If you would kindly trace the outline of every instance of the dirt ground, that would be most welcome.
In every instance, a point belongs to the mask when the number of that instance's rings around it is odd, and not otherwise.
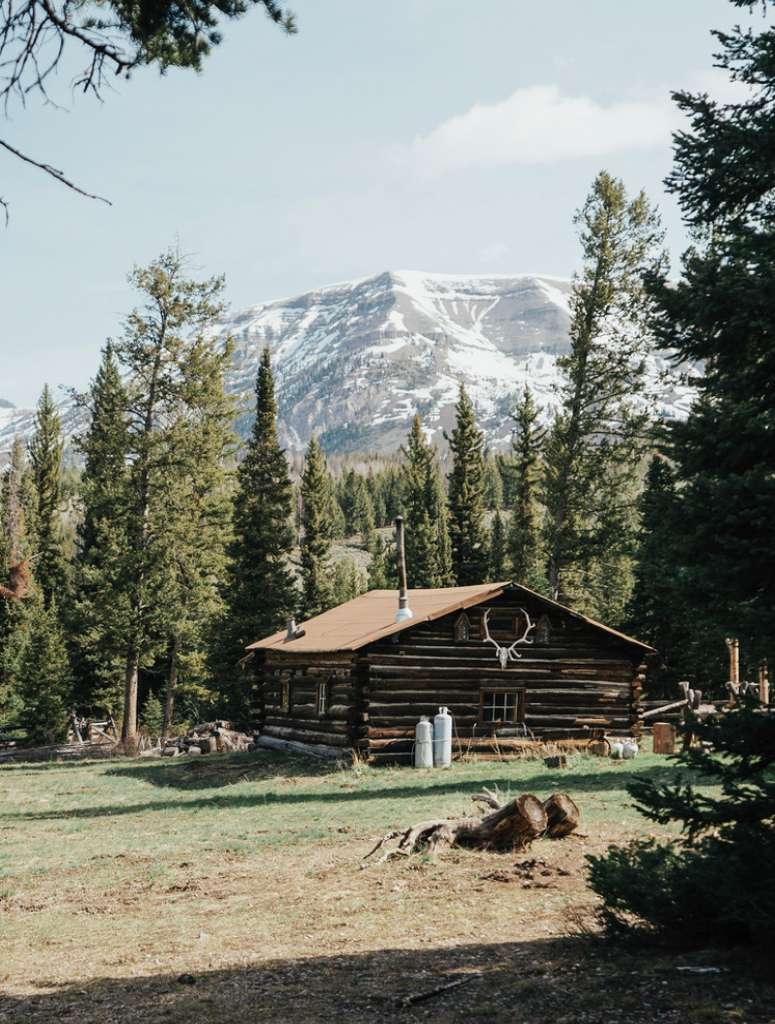
[[[683,953],[626,948],[601,941],[596,933],[594,896],[584,884],[584,856],[645,831],[623,798],[624,775],[612,773],[606,785],[591,785],[589,765],[579,763],[563,781],[587,813],[582,835],[536,842],[525,854],[500,855],[462,851],[363,868],[360,860],[382,830],[421,819],[428,804],[467,809],[467,795],[484,779],[535,791],[556,782],[534,767],[461,767],[442,781],[407,771],[367,773],[362,777],[241,758],[203,768],[97,765],[0,773],[4,815],[0,820],[0,1022],[120,1022],[181,1020],[324,1021],[422,1020],[524,1022],[775,1022],[766,958],[714,951]],[[664,771],[644,757],[640,771]]]

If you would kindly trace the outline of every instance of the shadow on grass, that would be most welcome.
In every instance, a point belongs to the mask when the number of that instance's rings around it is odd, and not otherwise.
[[[584,1021],[593,1024],[625,1019],[630,1024],[685,1022],[688,1007],[703,1014],[690,1019],[706,1021],[737,1020],[721,1008],[740,1007],[748,1024],[770,1021],[772,992],[746,957],[707,951],[694,955],[616,948],[592,938],[554,939],[418,949],[392,949],[295,959],[259,960],[261,938],[257,940],[253,964],[226,969],[167,974],[74,981],[60,985],[39,985],[50,990],[31,997],[0,995],[0,1020],[10,1024],[58,1022],[76,1017],[80,1024],[101,1024],[108,1019],[127,1023],[169,1020],[216,1024],[229,1020],[258,1022],[413,1021],[433,1016],[448,1022],[529,1022]],[[694,975],[676,967],[718,965],[721,971]],[[445,991],[433,991],[465,978],[465,982]],[[402,1005],[403,999],[426,996],[410,1006]]]
[[[291,790],[229,793],[222,790],[212,795],[190,798],[151,800],[130,804],[122,804],[43,811],[15,812],[3,816],[9,820],[49,820],[92,819],[177,810],[193,810],[197,811],[256,808],[277,804],[285,807],[295,804],[349,804],[383,800],[416,799],[456,795],[464,798],[480,791],[483,785],[500,789],[503,793],[532,791],[541,796],[561,790],[574,795],[622,791],[632,778],[659,780],[676,777],[673,769],[659,766],[631,772],[605,771],[583,774],[568,774],[544,771],[533,776],[520,778],[498,773],[499,766],[493,765],[493,774],[482,780],[456,779],[451,774],[445,775],[446,780],[425,785],[425,778],[420,778],[415,785],[385,785],[378,788],[369,788],[368,783],[353,789],[313,789],[297,792]],[[133,767],[113,769],[110,774],[138,776],[157,785],[168,786],[175,783],[159,781],[158,772],[168,773],[186,769],[186,764],[167,768],[158,765],[148,769]],[[197,791],[201,786],[192,784],[185,787]],[[242,775],[248,772],[249,766],[246,762]],[[231,781],[240,782],[237,774]],[[260,781],[260,777],[253,776],[252,781]],[[271,778],[280,774],[273,771]]]

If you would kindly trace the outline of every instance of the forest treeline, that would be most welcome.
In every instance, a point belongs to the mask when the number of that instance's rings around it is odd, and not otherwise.
[[[622,182],[601,171],[575,219],[582,256],[571,292],[570,351],[559,360],[558,412],[548,420],[528,387],[514,398],[510,451],[488,452],[471,398],[461,385],[443,462],[416,415],[397,456],[331,466],[314,436],[299,464],[278,445],[276,395],[269,350],[259,359],[252,430],[244,445],[234,435],[235,408],[223,385],[232,350],[207,329],[222,313],[223,279],[194,280],[181,254],[172,250],[130,276],[140,301],[126,318],[120,338],[107,344],[89,392],[81,396],[88,426],[75,440],[81,469],[64,469],[61,425],[48,387],[40,397],[32,440],[16,443],[0,489],[0,580],[23,565],[25,595],[0,600],[0,727],[23,729],[31,740],[51,740],[64,733],[67,708],[108,709],[122,719],[124,741],[133,745],[139,725],[155,732],[206,714],[247,715],[251,673],[242,663],[246,645],[282,627],[291,615],[303,620],[369,589],[397,585],[389,526],[399,512],[406,517],[408,570],[411,587],[440,587],[511,578],[648,642],[659,650],[648,685],[663,693],[684,676],[705,688],[721,685],[725,634],[741,636],[751,657],[765,657],[771,640],[772,581],[764,578],[771,538],[760,521],[769,477],[757,467],[767,422],[756,418],[757,401],[771,417],[769,392],[756,372],[760,353],[751,339],[734,338],[735,358],[713,348],[714,334],[703,321],[717,280],[704,277],[711,261],[720,279],[736,253],[716,255],[723,236],[710,234],[686,254],[681,284],[669,285],[661,222],[643,193],[629,197]],[[644,366],[654,349],[674,351],[676,360],[705,360],[699,399],[686,423],[660,423]],[[335,541],[348,536],[363,558],[332,558]],[[671,186],[683,197],[685,175],[678,169]],[[736,447],[735,429],[747,435],[746,446]]]

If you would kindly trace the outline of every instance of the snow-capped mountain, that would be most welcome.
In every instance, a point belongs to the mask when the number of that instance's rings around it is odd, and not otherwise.
[[[480,423],[491,445],[503,446],[510,437],[509,411],[526,382],[548,417],[556,402],[557,356],[568,350],[570,281],[539,275],[451,275],[398,271],[328,287],[248,308],[213,327],[220,337],[232,336],[235,350],[227,387],[240,401],[239,431],[244,435],[249,428],[255,376],[262,347],[270,346],[276,376],[282,442],[292,451],[302,450],[314,432],[328,451],[391,452],[404,441],[413,414],[419,412],[430,435],[438,441],[451,425],[459,382],[463,382],[474,400]],[[675,377],[661,392],[661,414],[670,417],[684,417],[692,398],[692,390]],[[29,410],[0,410],[0,451],[7,450],[15,432],[28,433],[32,422]],[[72,409],[64,403],[68,428],[76,430]],[[650,369],[655,378],[665,362],[656,356]]]

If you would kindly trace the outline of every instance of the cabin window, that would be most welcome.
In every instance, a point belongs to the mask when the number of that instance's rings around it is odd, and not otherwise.
[[[524,689],[490,689],[480,691],[480,722],[493,724],[504,723],[521,723],[524,719]]]
[[[331,680],[322,681],[317,684],[317,713],[320,718],[327,714],[329,708]]]
[[[470,639],[471,631],[471,623],[467,614],[464,611],[458,618],[455,623],[454,630],[454,638],[456,642],[465,642]]]
[[[283,678],[281,684],[281,701],[280,708],[283,713],[289,714],[291,710],[291,684],[289,679]]]

